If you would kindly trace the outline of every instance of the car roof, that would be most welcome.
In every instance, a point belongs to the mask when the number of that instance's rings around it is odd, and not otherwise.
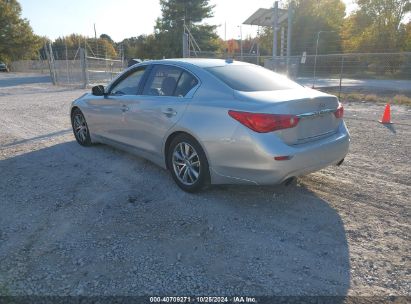
[[[153,64],[166,63],[186,65],[193,65],[202,68],[218,67],[222,66],[231,65],[249,65],[249,63],[241,62],[232,60],[232,59],[217,59],[195,58],[177,58],[176,59],[172,59],[154,60],[149,62]]]

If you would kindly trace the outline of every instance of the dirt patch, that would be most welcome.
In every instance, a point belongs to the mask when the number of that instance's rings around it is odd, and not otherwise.
[[[332,88],[322,89],[322,91],[339,96],[341,101],[346,102],[370,102],[384,104],[388,103],[393,104],[411,106],[411,92],[405,92],[399,93],[395,91],[385,90],[380,90],[364,89],[345,87],[340,94],[338,88]]]
[[[219,295],[410,295],[410,207],[411,167],[409,159],[411,145],[410,108],[402,106],[392,106],[393,121],[400,122],[389,129],[377,122],[384,106],[371,103],[346,103],[346,121],[352,136],[351,150],[342,167],[332,167],[298,179],[297,185],[287,187],[253,187],[219,186],[195,195],[185,193],[178,189],[167,172],[144,160],[103,145],[84,148],[78,145],[71,134],[68,112],[70,102],[85,91],[79,90],[66,90],[45,84],[24,84],[0,88],[0,198],[1,206],[0,229],[0,292],[9,295],[136,295],[157,294],[180,295],[184,294]]]

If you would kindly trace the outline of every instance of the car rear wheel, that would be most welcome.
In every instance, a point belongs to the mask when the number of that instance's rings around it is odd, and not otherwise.
[[[77,142],[81,145],[84,146],[89,146],[93,143],[91,143],[91,139],[88,127],[84,116],[80,109],[77,108],[73,110],[71,118],[73,131],[75,137]]]
[[[197,192],[209,184],[210,177],[208,162],[205,153],[197,141],[187,134],[181,134],[173,139],[168,150],[167,161],[168,166],[174,180],[181,189],[187,192]]]

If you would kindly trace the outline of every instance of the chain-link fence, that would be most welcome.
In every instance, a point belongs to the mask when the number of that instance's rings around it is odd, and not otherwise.
[[[88,85],[99,84],[104,84],[112,80],[116,76],[123,70],[125,66],[123,60],[101,58],[86,56],[86,71],[88,80],[87,83]]]
[[[291,78],[298,80],[303,79],[305,84],[313,86],[320,80],[338,80],[342,82],[347,79],[360,80],[366,79],[371,80],[406,80],[411,81],[411,52],[393,53],[366,53],[319,55],[306,55],[286,57],[276,57],[275,61],[271,56],[259,56],[255,54],[230,54],[214,52],[191,52],[189,56],[200,58],[230,58],[260,65],[287,75]],[[114,58],[102,58],[96,57],[92,49],[81,47],[74,49],[53,49],[49,44],[38,60],[15,61],[11,65],[11,70],[17,72],[49,73],[54,84],[60,85],[79,86],[87,87],[96,84],[106,84],[127,67],[121,56]]]
[[[47,74],[50,72],[49,67],[47,60],[40,59],[38,60],[24,60],[14,61],[10,66],[11,71],[16,72],[34,73]]]
[[[208,52],[196,52],[196,54],[190,53],[191,57],[210,58],[229,58],[261,65],[265,67],[287,75],[294,79],[303,78],[310,79],[315,84],[316,79],[320,78],[333,79],[347,78],[354,79],[396,79],[411,80],[411,52],[393,53],[362,53],[342,54],[320,55],[306,55],[286,57],[276,57],[275,61],[271,56],[258,56],[254,54],[232,54]]]
[[[38,60],[22,60],[13,62],[10,66],[12,72],[38,73],[43,74],[49,74],[52,82],[56,85],[88,87],[97,84],[105,84],[109,82],[125,68],[124,60],[119,56],[115,58],[101,58],[89,55],[91,54],[96,55],[92,48],[87,47],[78,47],[74,49],[70,49],[66,47],[54,48],[49,44],[43,48]]]
[[[258,56],[254,54],[251,54],[245,53],[242,55],[238,53],[236,53],[232,54],[232,53],[219,52],[195,51],[197,52],[190,51],[189,53],[189,57],[194,58],[207,58],[224,59],[231,58],[235,60],[252,63],[254,64],[263,65],[264,63],[264,59],[268,58],[272,58],[271,57],[267,56]]]
[[[45,53],[45,57],[49,65],[49,69],[50,75],[54,84],[62,85],[77,86],[84,84],[83,77],[83,70],[81,57],[81,49],[72,50],[64,49],[66,50],[52,49],[50,45],[48,49]]]

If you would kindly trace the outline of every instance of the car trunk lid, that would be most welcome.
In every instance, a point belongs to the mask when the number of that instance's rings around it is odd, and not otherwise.
[[[278,114],[290,114],[295,115],[299,118],[299,122],[295,127],[272,132],[281,138],[286,143],[290,145],[294,145],[316,140],[332,135],[337,131],[340,119],[336,118],[334,114],[339,105],[338,99],[334,96],[310,89],[303,88],[298,90],[284,90],[265,92],[235,92],[235,97],[242,101],[247,101],[244,105],[248,111],[257,113]]]

